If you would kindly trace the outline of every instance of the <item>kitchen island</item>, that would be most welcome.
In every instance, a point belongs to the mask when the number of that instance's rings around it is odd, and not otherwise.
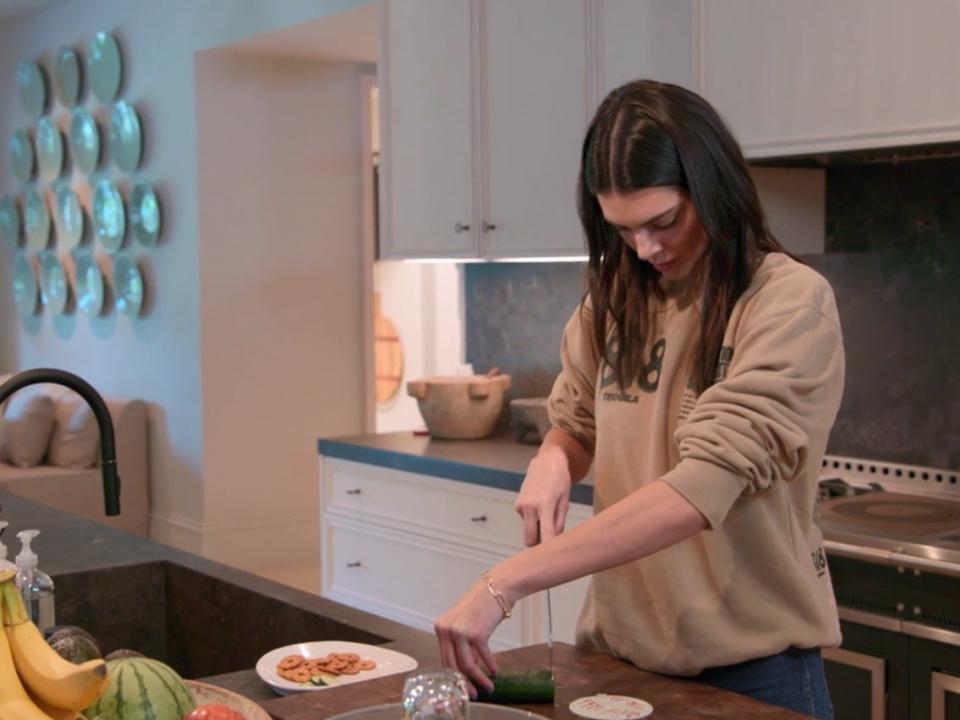
[[[282,698],[274,696],[251,669],[261,653],[278,646],[306,640],[334,639],[367,642],[409,654],[423,667],[437,666],[436,644],[432,635],[128,533],[0,492],[0,517],[10,523],[9,534],[33,527],[43,532],[34,542],[42,567],[55,578],[57,622],[85,626],[100,640],[105,652],[125,646],[169,662],[186,676],[234,690],[257,701],[277,720],[319,719],[356,707],[399,700],[403,679],[400,675]],[[600,691],[643,697],[655,706],[655,717],[686,719],[725,717],[789,720],[800,716],[701,684],[647,673],[615,659],[559,643],[554,652],[557,677],[557,705],[529,707],[534,713],[559,720],[572,717],[565,705],[572,699]],[[546,648],[537,646],[515,649],[501,656],[504,667],[544,664]]]

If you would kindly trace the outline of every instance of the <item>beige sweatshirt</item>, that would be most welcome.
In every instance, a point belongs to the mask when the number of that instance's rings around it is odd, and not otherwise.
[[[710,529],[646,558],[594,575],[578,624],[578,642],[627,659],[642,668],[667,674],[694,675],[704,668],[730,664],[796,647],[836,646],[840,641],[838,616],[815,515],[819,467],[843,391],[844,355],[836,305],[830,285],[815,271],[779,253],[768,254],[732,313],[723,344],[733,352],[720,380],[698,396],[688,386],[699,325],[697,303],[669,298],[658,311],[658,328],[645,355],[649,360],[643,382],[621,390],[605,363],[599,365],[591,346],[591,329],[576,310],[565,328],[562,349],[563,368],[550,397],[551,422],[578,438],[594,454],[594,510],[599,512],[660,477],[704,514]]]

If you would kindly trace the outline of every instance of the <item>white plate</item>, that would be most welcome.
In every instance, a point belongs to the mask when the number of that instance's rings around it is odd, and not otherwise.
[[[298,654],[310,659],[323,657],[331,653],[356,653],[363,659],[373,660],[377,665],[374,669],[360,672],[352,676],[339,675],[331,685],[343,685],[410,671],[417,669],[417,661],[408,655],[376,646],[362,643],[335,641],[318,641],[301,643],[278,648],[267,653],[258,660],[256,670],[261,679],[281,695],[291,694],[306,691],[321,690],[325,687],[291,682],[280,677],[276,672],[277,663],[286,656]]]
[[[259,705],[253,701],[227,689],[193,680],[184,680],[186,685],[192,693],[197,705],[217,703],[222,704],[238,712],[247,720],[271,720],[270,715]]]

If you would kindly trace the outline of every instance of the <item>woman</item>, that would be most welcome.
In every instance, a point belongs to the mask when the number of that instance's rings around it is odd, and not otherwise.
[[[676,86],[640,80],[616,89],[601,104],[585,136],[578,190],[580,216],[589,244],[588,291],[566,326],[561,350],[562,368],[548,403],[553,426],[529,467],[515,506],[524,521],[525,550],[492,568],[435,623],[443,664],[460,669],[476,684],[490,689],[497,667],[486,640],[515,602],[529,594],[592,573],[592,582],[578,624],[578,644],[607,652],[653,672],[691,677],[819,718],[832,717],[819,648],[840,643],[838,616],[814,518],[818,471],[842,393],[844,362],[841,333],[832,291],[824,278],[787,255],[769,231],[739,147],[715,111],[700,96]],[[570,485],[582,479],[593,463],[595,517],[563,534]]]

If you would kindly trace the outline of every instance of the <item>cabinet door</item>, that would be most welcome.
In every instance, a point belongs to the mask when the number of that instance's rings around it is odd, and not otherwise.
[[[782,0],[726,0],[722,3],[702,2],[702,66],[704,95],[727,117],[749,157],[757,157],[953,140],[960,138],[960,43],[956,43],[956,29],[960,24],[960,4],[951,0],[905,3],[900,0],[821,0],[799,3]]]
[[[823,652],[825,671],[835,713],[835,720],[894,720],[911,717],[908,710],[909,690],[908,638],[895,632],[850,622],[842,622],[843,646],[838,649],[827,648]]]
[[[380,60],[378,67],[381,124],[380,253],[382,258],[468,257],[475,255],[471,54],[471,7],[468,0],[386,0],[380,4]]]
[[[932,639],[910,637],[911,692],[911,717],[939,720],[960,720],[960,632],[922,627],[918,631],[928,633]]]
[[[629,81],[640,79],[650,79],[677,84],[694,90],[693,61],[693,4],[687,0],[599,0],[598,53],[600,89],[594,104],[598,104],[609,91]]]
[[[586,255],[583,235],[576,209],[576,185],[581,144],[588,120],[587,79],[587,0],[480,0],[479,29],[485,129],[483,146],[486,169],[485,231],[481,228],[481,251],[487,257]]]

